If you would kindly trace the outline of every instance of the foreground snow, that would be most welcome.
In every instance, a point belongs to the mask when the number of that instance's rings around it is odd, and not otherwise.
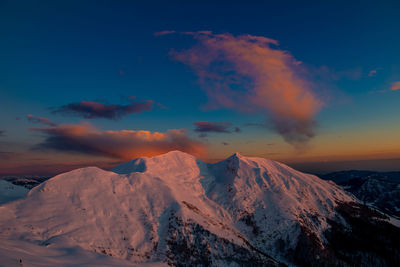
[[[194,265],[199,258],[213,265],[239,265],[244,262],[261,262],[267,265],[276,265],[280,262],[288,263],[284,255],[287,251],[295,249],[302,231],[315,235],[317,241],[323,246],[326,241],[322,233],[329,227],[328,220],[338,216],[335,211],[336,203],[356,201],[335,184],[320,179],[315,176],[299,172],[283,164],[267,159],[246,157],[236,154],[216,164],[205,163],[185,153],[174,151],[157,157],[136,159],[116,167],[110,172],[93,167],[79,169],[53,177],[31,190],[25,198],[0,206],[0,257],[5,259],[5,266],[12,266],[19,257],[25,262],[31,262],[33,266],[59,266],[73,264],[103,266],[159,262],[180,263]]]
[[[103,267],[124,266],[139,266],[154,267],[169,266],[166,264],[161,262],[141,264],[135,264],[131,262],[85,250],[77,246],[73,246],[69,244],[58,244],[57,247],[42,246],[34,243],[21,240],[10,240],[0,239],[0,266],[22,266],[27,267],[32,266],[39,267],[47,267],[82,266],[96,266]]]

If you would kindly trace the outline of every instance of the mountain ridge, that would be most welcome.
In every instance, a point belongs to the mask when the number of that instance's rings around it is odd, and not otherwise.
[[[261,266],[301,265],[302,256],[295,253],[304,242],[315,249],[314,257],[319,256],[323,264],[328,258],[324,249],[330,242],[325,234],[331,227],[332,221],[345,226],[344,218],[337,210],[341,203],[357,203],[356,199],[331,182],[324,181],[313,175],[301,173],[281,163],[263,158],[245,157],[237,153],[218,163],[206,163],[188,154],[176,150],[159,156],[138,158],[114,167],[111,172],[95,167],[86,167],[55,176],[29,191],[26,198],[1,206],[2,213],[8,215],[0,217],[0,237],[5,238],[16,238],[50,247],[77,245],[83,249],[138,263],[165,262],[174,265],[220,265],[253,263]]]

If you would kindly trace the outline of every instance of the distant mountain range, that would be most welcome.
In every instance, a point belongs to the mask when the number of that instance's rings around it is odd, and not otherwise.
[[[97,257],[104,256],[104,266],[121,266],[128,263],[183,266],[400,266],[400,230],[398,221],[366,205],[356,198],[355,188],[344,185],[351,194],[343,190],[341,183],[352,181],[339,174],[321,177],[328,180],[336,180],[341,186],[313,175],[297,171],[281,163],[263,158],[245,157],[237,153],[223,161],[213,164],[205,163],[186,153],[175,151],[158,156],[139,158],[120,165],[108,172],[95,167],[82,168],[53,177],[42,182],[34,179],[38,184],[29,191],[27,196],[0,206],[0,256],[7,264],[19,259],[45,266],[50,262],[59,266],[72,264],[100,265]],[[32,180],[8,179],[12,183],[29,187],[34,185]],[[371,199],[378,199],[378,195],[371,195]],[[386,181],[377,179],[385,185]],[[20,247],[15,250],[9,247]]]
[[[374,206],[387,214],[400,218],[400,172],[384,172],[362,171],[353,170],[351,171],[347,171],[335,172],[318,176],[324,179],[333,181],[358,198],[362,203]]]
[[[9,182],[15,185],[22,186],[28,189],[32,189],[32,188],[49,179],[50,178],[52,178],[49,176],[4,176],[6,177],[2,177],[1,180],[4,180]]]

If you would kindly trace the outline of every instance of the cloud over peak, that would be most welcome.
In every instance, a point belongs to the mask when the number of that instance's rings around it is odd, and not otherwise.
[[[188,137],[185,129],[171,129],[164,133],[160,132],[153,132],[141,130],[100,131],[87,123],[82,124],[76,124],[62,125],[51,127],[34,128],[33,130],[45,134],[45,140],[41,143],[37,144],[33,149],[46,150],[52,150],[68,152],[76,152],[109,157],[127,160],[137,157],[144,156],[152,156],[165,153],[172,150],[180,150],[198,156],[204,155],[206,148],[204,144]]]
[[[201,32],[187,33],[198,41],[197,45],[189,49],[177,52],[171,51],[173,58],[191,67],[198,77],[201,85],[205,90],[209,98],[211,107],[222,107],[235,109],[240,111],[265,113],[273,124],[273,128],[288,142],[296,146],[305,142],[314,136],[315,123],[314,118],[323,105],[311,88],[311,83],[301,76],[301,62],[296,60],[289,52],[278,49],[278,41],[260,36],[244,35],[234,36],[230,34],[215,34],[207,32]]]
[[[131,103],[126,105],[108,104],[92,101],[80,101],[82,102],[68,104],[55,109],[52,113],[59,113],[69,115],[73,115],[80,116],[87,119],[102,118],[113,120],[117,120],[127,115],[136,113],[140,113],[144,111],[150,111],[153,107],[154,102],[151,100],[139,101],[135,101],[131,98]]]

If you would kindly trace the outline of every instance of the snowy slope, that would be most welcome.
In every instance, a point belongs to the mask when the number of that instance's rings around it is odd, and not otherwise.
[[[319,236],[328,227],[325,219],[333,217],[336,201],[347,202],[355,200],[334,184],[322,180],[314,176],[299,172],[283,164],[268,159],[244,157],[237,153],[225,160],[216,164],[206,164],[189,155],[179,152],[171,152],[158,157],[137,159],[113,168],[114,172],[124,174],[142,172],[161,179],[173,190],[173,194],[178,203],[185,201],[192,204],[204,213],[219,221],[228,222],[229,226],[245,234],[246,238],[251,238],[256,243],[270,251],[274,251],[276,241],[283,237],[290,241],[296,241],[292,238],[297,234],[299,221]],[[268,233],[266,235],[257,235],[256,232]],[[254,223],[256,228],[250,225]]]
[[[131,262],[97,253],[90,251],[84,250],[77,246],[70,246],[66,247],[65,244],[60,244],[56,247],[41,246],[34,243],[18,240],[8,240],[0,239],[0,267],[17,266],[31,267],[35,266],[52,267],[82,266],[105,267],[120,267],[124,266],[137,267],[141,266],[148,267],[155,267],[168,266],[167,264],[159,262],[160,263],[134,264]]]
[[[315,176],[299,172],[283,164],[267,159],[246,157],[236,154],[216,164],[205,163],[184,152],[174,151],[166,154],[150,158],[139,158],[115,167],[111,172],[92,167],[79,169],[53,177],[31,190],[26,198],[0,206],[0,238],[4,240],[21,240],[50,248],[75,247],[138,263],[149,262],[166,262],[192,265],[208,263],[213,265],[242,264],[248,262],[274,266],[281,262],[290,263],[285,257],[287,252],[296,248],[299,238],[304,230],[315,238],[323,247],[326,241],[322,233],[329,227],[327,220],[339,217],[334,208],[340,203],[356,201],[335,184],[322,180]]]

